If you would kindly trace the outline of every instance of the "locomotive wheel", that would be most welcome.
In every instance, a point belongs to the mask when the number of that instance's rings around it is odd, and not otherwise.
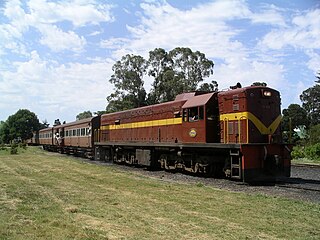
[[[160,157],[160,160],[159,161],[161,165],[161,168],[167,170],[171,170],[171,169],[168,163],[168,156],[164,154],[163,153]]]
[[[199,163],[196,163],[194,167],[194,173],[196,173],[196,175],[199,171]]]

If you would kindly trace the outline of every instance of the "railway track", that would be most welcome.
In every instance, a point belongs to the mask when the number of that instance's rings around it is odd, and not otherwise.
[[[277,183],[275,186],[282,188],[301,190],[302,192],[303,193],[308,192],[316,194],[320,194],[320,180],[319,176],[320,170],[320,165],[318,164],[304,164],[298,163],[300,164],[293,163],[291,168],[293,172],[292,177],[286,180],[287,181]]]
[[[291,166],[296,167],[312,168],[320,168],[320,164],[308,164],[296,163],[292,163]]]
[[[307,191],[316,192],[320,192],[319,186],[318,188],[314,187],[306,186],[295,185],[285,184],[276,184],[275,186],[282,188],[290,189],[294,189]]]

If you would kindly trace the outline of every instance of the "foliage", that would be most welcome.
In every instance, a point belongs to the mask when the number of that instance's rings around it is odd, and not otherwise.
[[[195,91],[199,83],[212,74],[214,65],[212,61],[207,59],[204,54],[198,51],[193,52],[190,48],[176,48],[168,52],[161,48],[157,48],[149,52],[149,59],[147,60],[140,56],[134,55],[128,55],[124,56],[114,64],[113,69],[114,73],[109,81],[115,86],[115,91],[107,97],[109,103],[105,111],[110,112],[125,110],[141,106],[174,100],[177,95],[183,92]],[[147,96],[146,92],[143,86],[143,78],[147,74],[153,78],[152,88]],[[204,87],[215,89],[214,80],[211,85],[207,85]]]
[[[315,161],[320,162],[320,143],[315,143],[317,144],[306,146],[295,146],[294,145],[293,150],[291,153],[292,158],[295,159],[301,159],[306,158]]]
[[[170,101],[175,99],[176,95],[185,92],[195,91],[199,83],[203,81],[207,77],[213,74],[213,69],[214,63],[206,58],[204,54],[198,51],[193,52],[190,48],[181,48],[177,47],[168,53],[161,49],[156,49],[153,51],[149,52],[149,76],[155,77],[150,94],[148,96],[148,103],[151,104]]]
[[[320,71],[318,71],[316,77],[317,78],[316,83],[320,83]]]
[[[176,73],[183,81],[184,91],[191,91],[195,90],[199,82],[203,81],[204,77],[208,77],[213,73],[213,69],[214,63],[206,58],[204,54],[198,51],[194,52],[189,48],[181,48],[177,47],[169,52],[169,55],[173,62],[174,69]]]
[[[302,106],[306,111],[310,120],[310,124],[313,125],[315,125],[319,123],[320,121],[320,85],[316,85],[312,87],[311,87],[301,93],[300,98],[302,102]]]
[[[0,143],[9,143],[10,141],[10,129],[7,123],[8,122],[5,122],[1,121],[0,128]]]
[[[85,111],[81,113],[80,113],[76,116],[76,120],[80,120],[92,117],[93,116],[91,112],[92,111]]]
[[[201,85],[200,86],[197,90],[199,91],[212,92],[217,92],[218,90],[218,83],[216,81],[212,80],[211,83],[205,83]]]
[[[316,143],[316,144],[309,146],[306,147],[305,152],[306,156],[312,159],[320,159],[320,143]]]
[[[21,142],[20,144],[19,142],[19,146],[18,144],[19,148],[21,148],[25,150],[27,149],[27,145],[26,142]]]
[[[10,154],[14,155],[12,154],[17,154],[18,152],[18,144],[14,143],[11,145],[10,152]]]
[[[320,143],[320,124],[318,124],[316,125],[311,127],[309,131],[309,144],[315,144]]]
[[[172,93],[171,89],[175,87],[173,84],[170,90],[170,79],[174,78],[173,63],[168,54],[163,48],[157,48],[149,52],[148,67],[149,68],[148,75],[154,78],[154,82],[153,82],[151,91],[148,95],[148,104],[153,104],[167,101],[172,98]]]
[[[40,128],[40,124],[38,119],[35,113],[28,111],[30,110],[24,109],[20,109],[13,115],[9,116],[5,123],[1,123],[0,133],[0,137],[3,143],[9,143],[9,142],[14,140],[15,139],[20,139],[23,141],[32,137],[33,136],[33,132],[39,130]]]
[[[306,118],[307,114],[306,110],[301,107],[300,105],[296,104],[290,104],[286,110],[285,108],[282,112],[283,116],[282,121],[282,129],[285,131],[289,131],[290,125],[290,119],[291,121],[291,130],[292,130],[300,126],[308,126],[309,124],[309,122],[307,116]]]
[[[115,86],[115,92],[109,95],[107,99],[109,103],[106,109],[108,113],[109,112],[118,111],[144,106],[145,104],[146,92],[143,86],[143,77],[146,72],[146,62],[144,58],[140,56],[131,54],[132,55],[127,54],[118,61],[113,65],[112,69],[114,73],[111,77],[109,81],[111,83]]]
[[[292,151],[291,153],[291,157],[294,159],[304,158],[306,157],[304,149],[304,147],[300,146],[294,146]]]

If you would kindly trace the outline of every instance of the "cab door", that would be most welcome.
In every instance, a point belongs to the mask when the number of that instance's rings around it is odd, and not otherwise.
[[[204,111],[205,107],[203,106],[194,106],[192,107],[183,109],[183,142],[192,142],[205,143],[206,141],[206,130],[205,126],[206,124]]]

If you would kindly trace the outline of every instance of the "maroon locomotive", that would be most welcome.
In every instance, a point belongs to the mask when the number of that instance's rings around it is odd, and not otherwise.
[[[178,95],[174,101],[109,114],[57,126],[43,131],[52,135],[52,146],[62,152],[79,152],[83,151],[88,155],[95,155],[96,160],[119,162],[154,167],[158,167],[169,170],[179,170],[216,176],[224,175],[233,179],[240,179],[246,182],[265,180],[274,180],[279,177],[290,177],[290,150],[288,146],[282,143],[280,128],[281,115],[280,108],[280,95],[278,91],[267,87],[259,86],[244,87],[226,91],[210,93],[200,92],[187,93]],[[75,136],[86,138],[86,140],[76,142]],[[42,136],[40,131],[40,142]]]

